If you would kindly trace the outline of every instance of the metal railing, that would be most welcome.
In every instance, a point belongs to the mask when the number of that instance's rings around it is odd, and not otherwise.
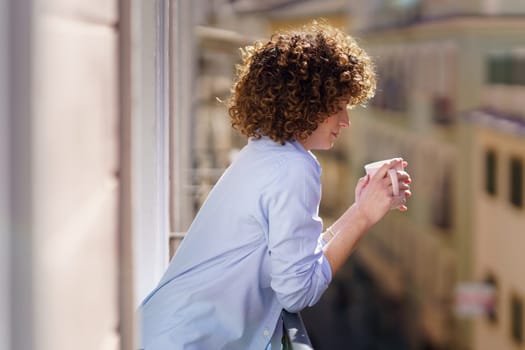
[[[283,350],[313,350],[313,347],[309,338],[305,327],[302,319],[299,313],[290,313],[284,310],[282,314],[285,333],[283,343]]]

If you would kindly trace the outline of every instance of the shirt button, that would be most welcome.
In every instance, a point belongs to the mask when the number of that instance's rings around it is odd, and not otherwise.
[[[267,337],[271,334],[270,333],[268,329],[265,329],[263,333],[264,336]]]

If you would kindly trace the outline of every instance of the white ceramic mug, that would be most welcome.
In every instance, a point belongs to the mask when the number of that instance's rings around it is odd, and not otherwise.
[[[399,183],[397,175],[397,171],[400,171],[404,170],[403,163],[401,162],[396,166],[388,170],[389,175],[392,183],[393,189],[393,196],[398,197],[400,196],[399,189]],[[390,159],[382,160],[366,164],[364,167],[366,172],[369,176],[373,176],[385,163],[389,163],[396,158]],[[400,195],[404,197],[404,194]]]

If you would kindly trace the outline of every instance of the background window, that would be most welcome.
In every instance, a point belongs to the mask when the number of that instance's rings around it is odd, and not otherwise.
[[[447,229],[452,226],[453,204],[453,200],[452,196],[453,192],[451,171],[447,169],[436,184],[434,193],[433,194],[432,216],[434,225],[443,229]]]
[[[493,274],[489,274],[485,279],[485,283],[486,283],[491,286],[495,289],[496,297],[495,295],[494,305],[492,305],[492,307],[488,312],[486,316],[487,316],[488,321],[494,324],[497,323],[498,319],[497,309],[498,289],[498,284],[496,279],[494,275]]]
[[[522,207],[523,203],[523,164],[521,160],[517,158],[512,158],[510,162],[510,192],[509,194],[511,203],[517,207]]]
[[[487,60],[487,71],[488,69],[487,79],[489,84],[502,84],[506,85],[511,84],[513,79],[512,68],[513,60],[511,55],[507,54],[502,54],[498,55],[494,55],[490,56]]]
[[[454,123],[454,115],[452,103],[452,99],[447,96],[434,96],[432,103],[432,107],[433,119],[435,123],[442,125],[448,125]]]
[[[511,300],[511,331],[512,339],[517,343],[522,343],[523,339],[523,307],[522,300],[516,296],[513,296]]]
[[[525,56],[522,55],[518,57],[517,56],[514,67],[513,76],[515,79],[515,83],[519,85],[525,85]]]
[[[486,192],[492,195],[496,195],[496,187],[497,179],[496,175],[497,163],[497,157],[495,151],[490,150],[485,153],[485,188]]]

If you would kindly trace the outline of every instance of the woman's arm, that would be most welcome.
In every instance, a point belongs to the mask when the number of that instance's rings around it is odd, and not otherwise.
[[[322,229],[322,221],[318,214],[318,208],[321,197],[320,170],[308,156],[287,156],[273,169],[277,174],[274,181],[266,187],[263,200],[268,220],[268,246],[270,258],[270,264],[271,286],[283,308],[290,312],[297,312],[308,306],[314,305],[319,299],[328,286],[331,279],[331,268],[318,242],[319,234]]]
[[[370,228],[385,216],[391,208],[399,206],[399,210],[403,211],[407,210],[402,197],[392,197],[392,185],[388,174],[388,169],[404,161],[401,159],[397,159],[389,163],[384,165],[371,177],[368,175],[360,179],[356,187],[356,202],[346,210],[343,214],[323,235],[323,239],[327,242],[323,249],[324,253],[330,264],[332,271],[332,275],[336,273],[344,263],[357,245],[360,240]],[[409,197],[411,194],[409,184],[411,180],[409,175],[404,172],[398,172],[399,188],[404,191],[405,197]]]

